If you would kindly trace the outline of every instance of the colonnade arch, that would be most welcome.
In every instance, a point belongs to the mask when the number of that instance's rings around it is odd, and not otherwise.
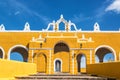
[[[3,58],[4,60],[5,53],[4,49],[1,47],[0,48],[0,58]]]
[[[12,47],[11,47],[8,52],[8,59],[11,59],[11,54],[16,53],[20,54],[21,56],[22,54],[23,61],[26,62],[28,61],[28,51],[27,47],[26,47],[23,45],[16,45]]]
[[[81,53],[76,56],[77,64],[77,71],[80,72],[81,72],[81,68],[86,68],[86,58],[85,54]]]
[[[116,62],[116,54],[115,50],[111,47],[107,45],[100,45],[102,46],[98,46],[95,50],[95,54],[98,59],[98,62],[105,62],[103,61],[105,56],[105,55],[109,54],[113,54],[114,59]]]

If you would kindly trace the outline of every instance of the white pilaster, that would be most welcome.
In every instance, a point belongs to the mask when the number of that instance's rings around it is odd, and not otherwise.
[[[72,72],[74,75],[74,50],[72,50]]]
[[[49,74],[51,74],[51,58],[52,54],[50,49],[49,51],[50,55],[49,62]]]
[[[32,64],[34,61],[34,57],[33,59],[34,54],[34,50],[32,50]]]
[[[92,50],[90,50],[90,64],[92,64]]]
[[[119,62],[120,60],[120,51],[119,53]]]

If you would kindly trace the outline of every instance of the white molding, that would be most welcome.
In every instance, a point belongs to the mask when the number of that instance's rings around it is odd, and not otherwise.
[[[2,51],[3,56],[2,57],[4,60],[5,56],[5,52],[3,48],[3,47],[0,46],[0,48]]]
[[[92,50],[90,50],[90,64],[92,64]]]
[[[55,63],[58,59],[61,63],[61,73],[62,71],[62,63],[63,65],[62,59],[58,58],[57,58],[55,59],[54,60],[54,73],[55,71]]]
[[[120,60],[120,51],[119,53],[119,62]]]
[[[85,31],[78,31],[80,30],[76,31],[67,31],[69,32],[62,30],[64,31],[58,31],[56,32],[51,30],[50,32],[50,30],[48,31],[36,30],[27,31],[19,30],[6,30],[4,31],[0,31],[0,33],[7,32],[19,32],[17,33],[26,32],[30,32],[28,33],[32,32],[32,33],[36,32],[40,33],[41,32],[48,33],[46,32],[56,33],[60,32],[59,33],[63,32],[68,33],[74,32],[72,33],[77,32],[78,34],[81,33],[120,33],[120,31],[108,31],[110,30],[106,31],[96,31],[98,32],[94,31],[87,30]]]
[[[53,50],[53,48],[29,48],[29,50]]]
[[[8,60],[10,60],[10,54],[13,49],[17,47],[21,47],[25,49],[27,52],[28,50],[28,48],[26,46],[22,45],[15,45],[11,47],[8,52]]]
[[[78,38],[75,36],[47,36],[47,38]]]
[[[117,61],[116,57],[117,59],[116,54],[116,53],[114,49],[110,46],[106,45],[101,45],[95,48],[95,54],[99,48],[104,48],[104,47],[108,49],[112,52],[114,56],[114,60]]]
[[[33,58],[34,54],[34,50],[32,50],[32,63],[34,63],[34,56]]]
[[[70,50],[94,50],[94,48],[70,48]]]
[[[72,50],[72,71],[74,75],[74,50]]]
[[[50,56],[49,60],[50,58],[49,63],[49,74],[51,74],[51,63],[52,59],[51,61],[52,55],[52,51],[50,49],[50,54],[49,52]]]

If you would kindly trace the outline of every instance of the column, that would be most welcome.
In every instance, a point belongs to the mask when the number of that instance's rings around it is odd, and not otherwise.
[[[90,64],[92,64],[92,50],[90,50]]]
[[[120,51],[119,53],[119,62],[120,60]]]
[[[51,61],[52,57],[51,59],[52,55],[51,50],[49,50],[50,55],[49,56],[49,74],[51,74]]]
[[[72,50],[72,74],[74,74],[74,50]]]
[[[33,59],[32,61],[33,57],[33,52],[34,54],[33,50],[29,50],[28,53],[28,62],[29,62],[33,63]]]
[[[34,50],[32,50],[32,64],[34,61],[34,56],[33,58],[34,54]]]

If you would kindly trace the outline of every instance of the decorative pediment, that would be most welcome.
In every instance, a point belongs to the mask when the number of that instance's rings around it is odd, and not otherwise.
[[[32,40],[30,41],[34,42],[38,42],[42,43],[45,42],[45,38],[42,38],[42,37],[41,33],[38,38],[32,37]]]
[[[64,23],[65,27],[64,25],[64,30],[62,31],[72,31],[71,28],[72,26],[76,32],[78,30],[75,24],[70,21],[71,20],[68,21],[64,19],[63,15],[61,15],[59,20],[55,21],[57,22],[53,21],[52,23],[49,23],[47,29],[45,29],[45,31],[49,31],[50,27],[54,28],[53,29],[52,31],[61,31],[60,28],[59,24],[60,26],[60,23]]]
[[[88,38],[87,39],[83,33],[81,38],[78,38],[77,42],[78,40],[78,43],[83,43],[90,42],[94,42],[91,37]]]

